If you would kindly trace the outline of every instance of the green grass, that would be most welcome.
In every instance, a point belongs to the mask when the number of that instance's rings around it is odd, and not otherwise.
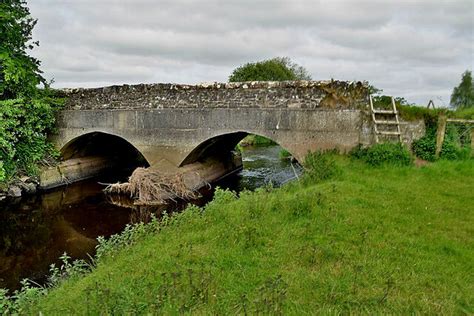
[[[336,179],[316,184],[294,183],[279,189],[261,189],[254,193],[244,192],[238,200],[230,192],[218,191],[215,199],[203,209],[193,208],[167,221],[158,232],[145,234],[131,245],[102,257],[94,271],[83,277],[72,278],[26,306],[23,312],[27,314],[61,315],[66,314],[194,313],[201,314],[269,313],[274,314],[364,313],[375,314],[469,314],[474,313],[474,209],[473,205],[474,167],[472,160],[452,162],[442,161],[420,168],[410,167],[388,167],[372,168],[360,162],[338,157],[338,163],[342,173]]]
[[[441,112],[445,112],[447,109],[429,109],[423,106],[409,105],[398,105],[397,108],[399,112],[402,119],[409,121],[417,120],[422,119],[427,120],[435,120]]]
[[[438,116],[443,113],[451,118],[470,119],[474,119],[474,107],[467,108],[463,109],[454,110],[449,108],[445,108],[429,109],[423,106],[411,105],[396,105],[402,119],[409,121],[417,120],[422,119],[430,121],[436,123]]]
[[[453,117],[463,119],[474,119],[474,106],[472,106],[472,107],[458,110],[453,112]]]

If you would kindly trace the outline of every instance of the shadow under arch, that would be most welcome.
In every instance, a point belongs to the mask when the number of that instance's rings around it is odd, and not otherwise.
[[[118,162],[121,167],[148,167],[149,163],[143,155],[138,149],[125,139],[119,136],[107,133],[97,131],[87,133],[72,139],[63,146],[60,151],[61,155],[64,160],[94,156],[106,157],[110,161]]]
[[[211,159],[217,159],[223,161],[231,159],[232,153],[240,141],[248,135],[255,135],[267,138],[273,141],[278,145],[286,150],[283,146],[270,137],[250,132],[238,131],[219,135],[208,139],[207,139],[192,150],[181,163],[179,167],[196,162],[202,162]]]

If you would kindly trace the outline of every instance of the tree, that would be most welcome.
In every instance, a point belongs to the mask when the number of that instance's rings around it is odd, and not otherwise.
[[[392,106],[392,96],[382,94],[384,89],[380,89],[372,85],[368,85],[369,92],[372,96],[374,104],[378,107],[383,108],[391,108]],[[397,107],[403,105],[413,105],[408,102],[405,98],[401,97],[394,97],[394,101]]]
[[[306,69],[293,62],[287,57],[277,57],[271,59],[260,61],[261,62],[248,63],[235,69],[229,77],[229,82],[258,81],[273,81],[296,80],[311,80],[311,77]]]
[[[40,61],[28,55],[27,51],[32,49],[40,43],[32,41],[32,31],[37,21],[31,17],[25,0],[3,0],[0,4],[0,182],[7,180],[19,172],[21,173],[34,174],[37,170],[36,164],[52,153],[52,145],[47,142],[47,135],[54,125],[54,114],[61,102],[57,99],[49,88],[39,69]],[[38,87],[43,82],[44,90]]]
[[[6,99],[22,97],[32,97],[38,93],[37,85],[41,83],[47,84],[39,71],[40,61],[27,54],[27,50],[31,50],[40,43],[32,41],[32,31],[37,21],[31,17],[25,0],[2,0],[0,7],[0,99],[4,100]]]
[[[450,103],[451,107],[458,109],[474,107],[474,84],[472,79],[472,75],[471,71],[466,70],[462,75],[461,83],[456,87],[453,90],[451,97]]]

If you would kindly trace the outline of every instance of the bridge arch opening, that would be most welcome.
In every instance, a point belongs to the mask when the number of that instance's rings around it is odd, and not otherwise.
[[[253,190],[260,186],[271,183],[278,186],[294,178],[298,177],[302,170],[299,164],[290,153],[273,140],[265,136],[243,131],[237,132],[224,134],[213,137],[203,142],[191,151],[181,164],[181,166],[197,163],[209,163],[224,164],[229,170],[240,171],[227,174],[237,174],[235,181],[224,181],[223,185],[218,183],[219,186],[229,187],[236,190],[248,189]]]
[[[294,157],[289,151],[278,143],[278,142],[267,136],[243,131],[237,131],[237,132],[222,134],[208,139],[200,144],[191,151],[181,163],[180,167],[192,163],[205,161],[211,158],[214,159],[227,158],[229,154],[235,151],[238,151],[237,147],[248,135],[259,137],[268,140],[268,143],[263,145],[276,145],[281,147],[290,157]]]
[[[115,135],[97,131],[88,133],[77,137],[71,140],[62,147],[60,151],[62,158],[66,161],[77,161],[82,164],[91,166],[91,173],[95,170],[99,173],[106,170],[123,171],[124,173],[130,171],[130,174],[136,167],[148,167],[149,164],[145,157],[129,142],[123,138]]]

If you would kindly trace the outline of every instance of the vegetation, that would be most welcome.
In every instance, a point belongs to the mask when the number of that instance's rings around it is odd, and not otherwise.
[[[260,81],[274,81],[297,80],[311,80],[311,77],[308,71],[303,67],[293,62],[287,57],[277,57],[271,59],[260,61],[261,62],[248,63],[233,70],[232,74],[229,77],[229,82]]]
[[[253,63],[248,63],[233,70],[232,74],[229,77],[229,82],[260,81],[274,81],[297,80],[311,80],[311,77],[308,71],[303,67],[293,62],[287,57],[278,57]],[[262,146],[275,145],[276,143],[270,139],[262,136],[250,134],[239,143],[240,146]]]
[[[474,252],[472,233],[474,210],[471,203],[474,174],[472,161],[440,161],[421,168],[386,166],[374,168],[362,162],[333,155],[314,154],[306,166],[323,170],[328,167],[340,169],[336,177],[295,182],[278,189],[263,188],[253,192],[241,192],[239,199],[233,192],[217,190],[213,201],[203,208],[192,206],[182,213],[127,228],[123,233],[107,240],[101,239],[92,273],[66,263],[53,271],[56,287],[49,289],[27,287],[16,295],[17,300],[8,300],[5,293],[0,293],[0,307],[5,313],[38,314],[126,314],[133,313],[264,314],[364,313],[373,314],[470,314],[474,312],[474,289],[472,275]]]
[[[471,71],[466,70],[462,75],[461,83],[456,87],[453,90],[451,97],[450,103],[451,107],[457,109],[474,108],[474,83],[472,79],[472,75]]]
[[[431,161],[435,161],[436,142],[436,138],[438,118],[441,114],[451,118],[474,119],[474,107],[464,106],[459,106],[454,112],[444,108],[438,109],[430,109],[423,107],[410,104],[403,98],[397,97],[394,101],[402,119],[409,121],[418,120],[424,120],[426,128],[426,134],[421,138],[413,142],[412,149],[414,154],[418,157],[425,160]],[[448,124],[444,141],[440,155],[441,158],[453,160],[458,159],[468,159],[471,155],[469,126],[462,124]],[[391,146],[384,144],[368,149],[358,148],[352,154],[353,157],[361,158],[367,161],[377,161],[373,155],[381,158],[379,150],[384,151],[383,155],[390,155],[386,146]],[[374,107],[388,109],[392,107],[391,96],[381,95],[382,90],[369,86],[370,91],[373,95]],[[459,87],[455,88],[453,95],[464,94],[463,100],[469,99],[466,96],[470,93],[466,87],[470,85],[465,82],[473,82],[469,71],[463,75],[463,80]],[[408,163],[408,153],[404,153],[402,157],[395,158],[394,161],[400,158],[400,164]],[[393,155],[396,151],[393,146],[394,151]]]
[[[317,152],[310,152],[306,155],[304,163],[305,172],[306,180],[312,183],[316,183],[332,178],[336,176],[341,172],[336,163],[334,158],[335,152],[325,152],[319,151]]]
[[[282,148],[279,153],[279,156],[280,160],[285,160],[292,159],[292,157],[291,153],[287,151],[288,150]]]
[[[249,134],[238,144],[241,146],[264,146],[275,145],[276,143],[272,140],[268,138],[258,135],[253,134]]]
[[[53,147],[46,141],[46,135],[52,130],[54,123],[54,113],[59,107],[61,102],[54,95],[43,78],[39,69],[40,62],[27,54],[27,50],[32,50],[39,42],[32,42],[32,31],[36,21],[31,16],[24,0],[8,0],[0,3],[0,183],[7,181],[18,173],[34,174],[37,169],[36,164],[54,155]],[[43,84],[43,89],[38,88],[38,84]]]
[[[363,161],[372,166],[380,166],[384,164],[399,166],[409,166],[413,164],[413,159],[410,153],[407,148],[400,143],[380,143],[366,148],[359,146],[353,149],[350,154],[354,158],[359,159]]]
[[[428,123],[437,122],[437,119],[440,113],[445,113],[447,109],[431,109],[424,107],[415,105],[401,104],[402,105],[397,105],[397,109],[399,113],[401,118],[407,121],[411,121],[423,119],[424,121],[428,121]]]
[[[471,156],[470,139],[470,134],[466,133],[459,134],[461,131],[465,131],[468,127],[458,124],[454,125],[452,124],[448,124],[446,130],[445,137],[440,154],[441,158],[452,160],[461,159],[467,159]],[[437,130],[436,126],[428,126],[425,135],[419,139],[413,142],[412,148],[416,156],[427,161],[435,161],[436,139],[436,134]]]
[[[420,158],[429,161],[435,161],[437,126],[439,114],[443,114],[455,118],[470,119],[474,113],[471,109],[463,109],[455,111],[448,111],[444,109],[432,110],[424,109],[422,110],[409,110],[413,113],[421,113],[422,117],[424,120],[426,128],[426,132],[424,136],[413,142],[412,147],[413,153]],[[453,160],[458,159],[468,159],[471,155],[471,135],[469,132],[470,127],[469,124],[451,123],[447,124],[444,140],[440,154],[440,158]]]
[[[456,118],[465,119],[474,119],[474,107],[471,107],[467,108],[462,108],[452,112],[452,116]]]

